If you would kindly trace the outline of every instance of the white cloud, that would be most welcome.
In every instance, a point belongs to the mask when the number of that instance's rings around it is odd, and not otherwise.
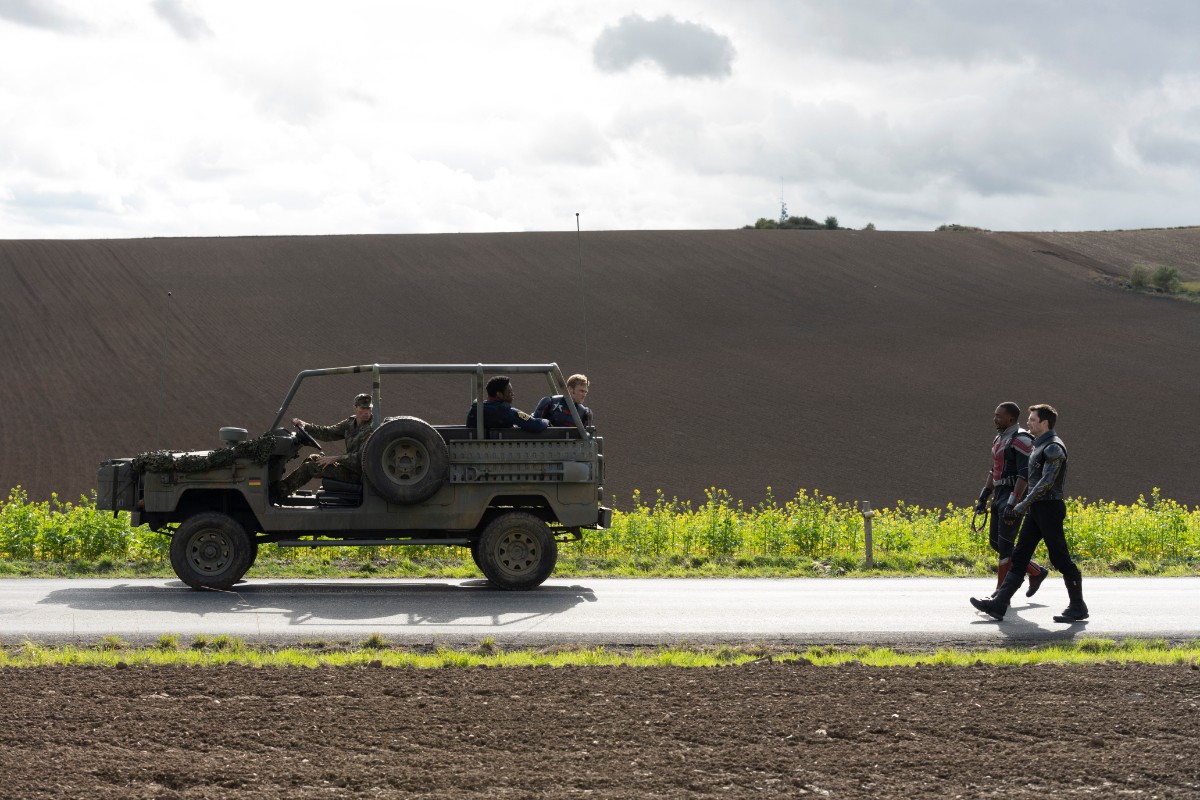
[[[635,13],[622,18],[616,25],[605,29],[596,40],[593,51],[596,65],[605,72],[618,72],[626,70],[639,62],[648,61],[658,65],[668,76],[722,78],[731,75],[735,49],[729,38],[705,26],[686,21],[679,21],[669,15],[648,21]]]
[[[55,32],[72,34],[86,32],[90,26],[70,12],[51,0],[0,0],[0,20],[6,20],[16,24]]]
[[[155,11],[181,38],[192,41],[213,37],[213,32],[204,19],[192,10],[190,6],[183,0],[154,0],[153,7]]]

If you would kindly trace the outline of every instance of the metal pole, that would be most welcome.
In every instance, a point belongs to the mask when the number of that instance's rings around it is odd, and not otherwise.
[[[865,544],[865,560],[867,569],[873,569],[873,544],[872,519],[877,513],[870,508],[870,502],[865,500],[860,502],[859,507],[864,520]]]
[[[577,233],[577,255],[581,289],[581,296],[584,358],[583,368],[586,374],[588,368],[588,336],[587,297],[587,287],[583,269],[582,259],[580,215],[576,211]]]
[[[159,381],[160,385],[160,395],[156,417],[155,450],[161,449],[161,424],[162,410],[165,403],[165,374],[167,366],[168,346],[170,335],[171,301],[172,294],[169,290],[166,294],[166,298],[160,367]]]

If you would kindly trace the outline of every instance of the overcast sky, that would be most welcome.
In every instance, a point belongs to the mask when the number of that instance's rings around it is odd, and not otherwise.
[[[712,0],[566,3],[547,0],[320,2],[304,0],[0,0],[0,239],[274,234],[574,230],[577,211],[585,230],[733,228],[779,214],[781,198],[792,214],[894,230],[928,230],[950,222],[1001,230],[1087,230],[1200,224],[1200,4],[1192,0],[1050,0],[989,3],[964,0]]]

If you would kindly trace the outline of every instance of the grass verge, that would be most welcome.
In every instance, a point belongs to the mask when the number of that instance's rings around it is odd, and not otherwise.
[[[571,648],[503,650],[488,638],[472,649],[422,649],[390,646],[380,634],[373,634],[359,644],[314,642],[285,647],[250,646],[241,640],[226,636],[201,636],[182,644],[178,636],[164,635],[154,647],[133,647],[110,635],[91,646],[48,646],[29,641],[10,647],[0,646],[0,669],[60,666],[89,666],[121,669],[150,666],[201,667],[240,665],[262,668],[399,668],[404,669],[626,666],[631,667],[717,667],[772,662],[819,666],[858,665],[876,667],[946,666],[950,667],[1058,665],[1081,666],[1104,663],[1138,663],[1158,665],[1187,665],[1200,670],[1200,640],[1175,645],[1162,640],[1122,640],[1084,638],[1068,643],[1017,649],[898,651],[891,648],[816,646],[800,652],[760,647],[668,648]]]
[[[659,556],[633,559],[578,556],[563,546],[553,577],[558,579],[627,578],[962,577],[977,577],[995,574],[994,556],[977,560],[964,559],[876,557],[872,569],[868,569],[863,558],[842,557],[830,559],[778,556],[768,558]],[[465,580],[483,577],[468,556],[439,558],[387,557],[301,561],[260,556],[248,574],[246,579],[331,579],[364,578]],[[105,559],[98,562],[79,560],[65,561],[0,561],[0,577],[45,578],[176,578],[168,563],[143,561],[121,562]],[[1118,558],[1075,559],[1077,564],[1088,577],[1119,577],[1146,576],[1167,577],[1200,576],[1200,558],[1169,560]]]
[[[971,530],[976,517],[968,507],[921,508],[897,502],[896,507],[877,509],[873,518],[872,569],[867,569],[864,520],[856,505],[802,489],[785,502],[776,499],[768,486],[767,499],[750,508],[724,490],[711,487],[699,507],[658,493],[651,499],[635,491],[625,511],[615,511],[610,529],[585,531],[581,541],[560,545],[556,574],[562,577],[780,577],[858,575],[984,575],[994,573],[996,558],[984,535]],[[32,501],[17,486],[0,505],[0,576],[59,577],[170,577],[168,536],[130,525],[130,514],[98,511],[93,499]],[[1153,490],[1130,505],[1070,498],[1066,530],[1074,558],[1089,575],[1200,575],[1200,509],[1182,505]],[[401,546],[304,549],[262,544],[251,577],[317,577],[471,578],[479,576],[468,551],[463,547]]]

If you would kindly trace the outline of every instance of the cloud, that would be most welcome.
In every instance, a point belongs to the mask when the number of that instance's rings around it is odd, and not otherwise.
[[[992,4],[947,2],[943,0],[858,0],[854,3],[796,4],[779,0],[759,0],[744,11],[750,22],[780,47],[884,65],[902,63],[978,65],[993,62],[1031,62],[1039,68],[1076,76],[1089,83],[1102,81],[1114,87],[1155,85],[1164,75],[1179,69],[1194,69],[1200,62],[1200,51],[1183,31],[1195,31],[1200,24],[1200,6],[1192,0],[1156,0],[1152,3],[1132,4],[1119,0],[1064,0],[1052,4],[1037,0],[1011,0],[1000,7]]]
[[[192,41],[213,36],[213,32],[204,19],[189,8],[185,0],[155,0],[153,7],[155,11],[181,38]]]
[[[593,48],[594,64],[604,72],[622,72],[642,61],[652,61],[669,76],[696,78],[723,78],[731,75],[735,50],[730,39],[705,26],[675,19],[668,15],[651,21],[635,14],[623,17],[615,27],[607,27],[597,39]]]
[[[80,20],[72,16],[53,2],[32,0],[0,0],[0,18],[21,25],[64,33],[79,33],[88,30],[88,26]]]

